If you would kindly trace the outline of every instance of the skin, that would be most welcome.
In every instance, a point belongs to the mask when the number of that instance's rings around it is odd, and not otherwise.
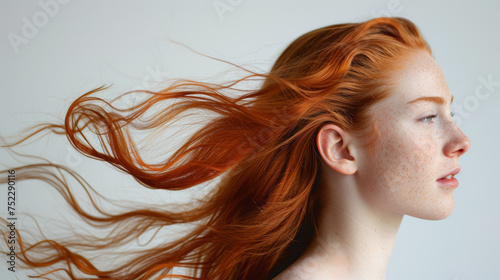
[[[362,141],[332,124],[323,126],[317,136],[317,144],[322,160],[322,176],[320,185],[323,201],[317,232],[308,248],[299,259],[274,279],[278,280],[329,279],[383,280],[397,233],[404,215],[433,220],[444,219],[452,213],[454,208],[453,194],[455,189],[438,184],[437,180],[459,165],[457,159],[470,148],[470,141],[453,121],[449,110],[452,98],[442,71],[431,55],[423,51],[417,51],[403,62],[404,68],[393,75],[394,94],[373,106],[373,117],[381,134],[373,154],[361,146]],[[420,98],[429,96],[434,98],[415,101]]]

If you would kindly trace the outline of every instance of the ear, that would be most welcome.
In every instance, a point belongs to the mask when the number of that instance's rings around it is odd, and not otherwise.
[[[333,169],[345,175],[352,175],[357,171],[358,167],[354,155],[354,145],[349,135],[338,126],[331,124],[327,124],[322,127],[317,134],[317,147],[320,154],[325,163]]]

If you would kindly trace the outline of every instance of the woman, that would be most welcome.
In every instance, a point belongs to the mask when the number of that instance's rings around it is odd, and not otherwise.
[[[12,146],[45,129],[66,135],[75,148],[87,156],[107,162],[127,173],[149,189],[183,190],[220,177],[214,191],[194,205],[168,210],[168,206],[152,207],[108,214],[92,201],[99,214],[93,214],[81,208],[66,183],[57,173],[63,171],[78,179],[77,174],[63,166],[52,164],[37,164],[16,168],[16,172],[32,175],[53,185],[80,216],[92,226],[112,229],[111,234],[95,238],[43,240],[30,248],[25,241],[19,257],[27,266],[34,268],[47,267],[50,272],[47,276],[77,279],[93,277],[109,279],[160,279],[168,277],[182,279],[383,279],[398,228],[404,214],[427,219],[442,219],[450,215],[454,207],[453,193],[458,183],[454,177],[459,171],[458,158],[469,149],[470,141],[454,123],[449,109],[452,98],[441,70],[432,57],[430,49],[415,26],[405,18],[378,18],[363,22],[327,26],[304,34],[285,49],[268,74],[250,73],[246,78],[225,85],[180,81],[159,92],[142,92],[149,98],[130,108],[121,109],[95,96],[104,86],[91,91],[74,101],[67,112],[64,125],[46,124]],[[207,110],[217,114],[172,155],[150,164],[141,155],[139,146],[133,139],[131,129],[161,129],[192,109]],[[108,266],[85,255],[98,250],[122,248],[144,233],[179,224],[191,226],[185,235],[152,248],[131,251],[120,265]],[[247,92],[237,87],[238,83],[261,77],[265,80],[260,88]],[[177,100],[165,110],[155,108],[169,100]],[[94,134],[100,145],[87,139]],[[174,267],[186,268],[181,272],[173,271]],[[93,190],[81,180],[85,190]]]

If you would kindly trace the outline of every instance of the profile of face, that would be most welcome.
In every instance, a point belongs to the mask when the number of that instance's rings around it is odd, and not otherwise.
[[[424,51],[417,51],[403,63],[405,67],[394,76],[394,92],[387,98],[373,105],[373,117],[380,133],[379,141],[375,145],[372,154],[364,150],[360,151],[356,178],[361,193],[374,208],[426,219],[436,220],[446,218],[453,212],[454,206],[453,194],[459,182],[453,177],[459,170],[459,157],[469,149],[470,141],[453,121],[450,110],[452,97],[441,69],[431,55]]]

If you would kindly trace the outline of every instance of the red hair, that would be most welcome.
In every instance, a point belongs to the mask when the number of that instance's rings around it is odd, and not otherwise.
[[[45,267],[49,273],[43,277],[56,276],[84,279],[91,277],[122,280],[175,278],[183,279],[265,279],[277,274],[303,252],[314,231],[318,208],[318,178],[321,171],[315,140],[318,130],[327,123],[333,123],[348,132],[361,135],[369,148],[376,139],[376,130],[370,114],[370,106],[391,94],[391,76],[405,57],[418,50],[431,51],[413,23],[405,18],[377,18],[365,22],[332,25],[314,30],[301,36],[288,46],[277,60],[269,73],[261,74],[249,71],[247,76],[228,84],[212,84],[180,79],[159,92],[137,91],[148,98],[126,110],[114,106],[117,99],[107,101],[95,95],[108,87],[101,86],[84,94],[74,101],[67,111],[64,124],[43,123],[35,127],[35,131],[17,142],[3,147],[14,146],[45,130],[65,135],[76,150],[88,157],[103,161],[132,176],[145,187],[170,191],[186,189],[220,177],[212,192],[198,202],[175,211],[153,207],[108,214],[92,199],[92,204],[100,213],[94,214],[83,209],[71,192],[65,177],[72,176],[89,192],[94,191],[76,172],[62,165],[43,163],[20,166],[15,169],[21,174],[16,180],[39,179],[55,187],[79,216],[91,226],[113,230],[109,236],[75,240],[70,238],[57,240],[45,239],[30,243],[20,238],[21,250],[18,256],[25,266],[36,269]],[[190,110],[199,110],[216,114],[170,156],[154,163],[147,163],[131,133],[132,129],[158,131],[174,121],[179,120]],[[179,224],[192,226],[184,235],[155,247],[129,252],[133,257],[114,267],[97,268],[85,253],[124,246],[144,233]],[[260,78],[264,83],[256,90],[238,90],[239,83]],[[186,275],[174,275],[173,267],[187,268]],[[157,107],[170,101],[177,101],[161,111]],[[89,140],[92,135],[98,139],[98,145]],[[239,94],[234,98],[227,94],[235,92]]]

